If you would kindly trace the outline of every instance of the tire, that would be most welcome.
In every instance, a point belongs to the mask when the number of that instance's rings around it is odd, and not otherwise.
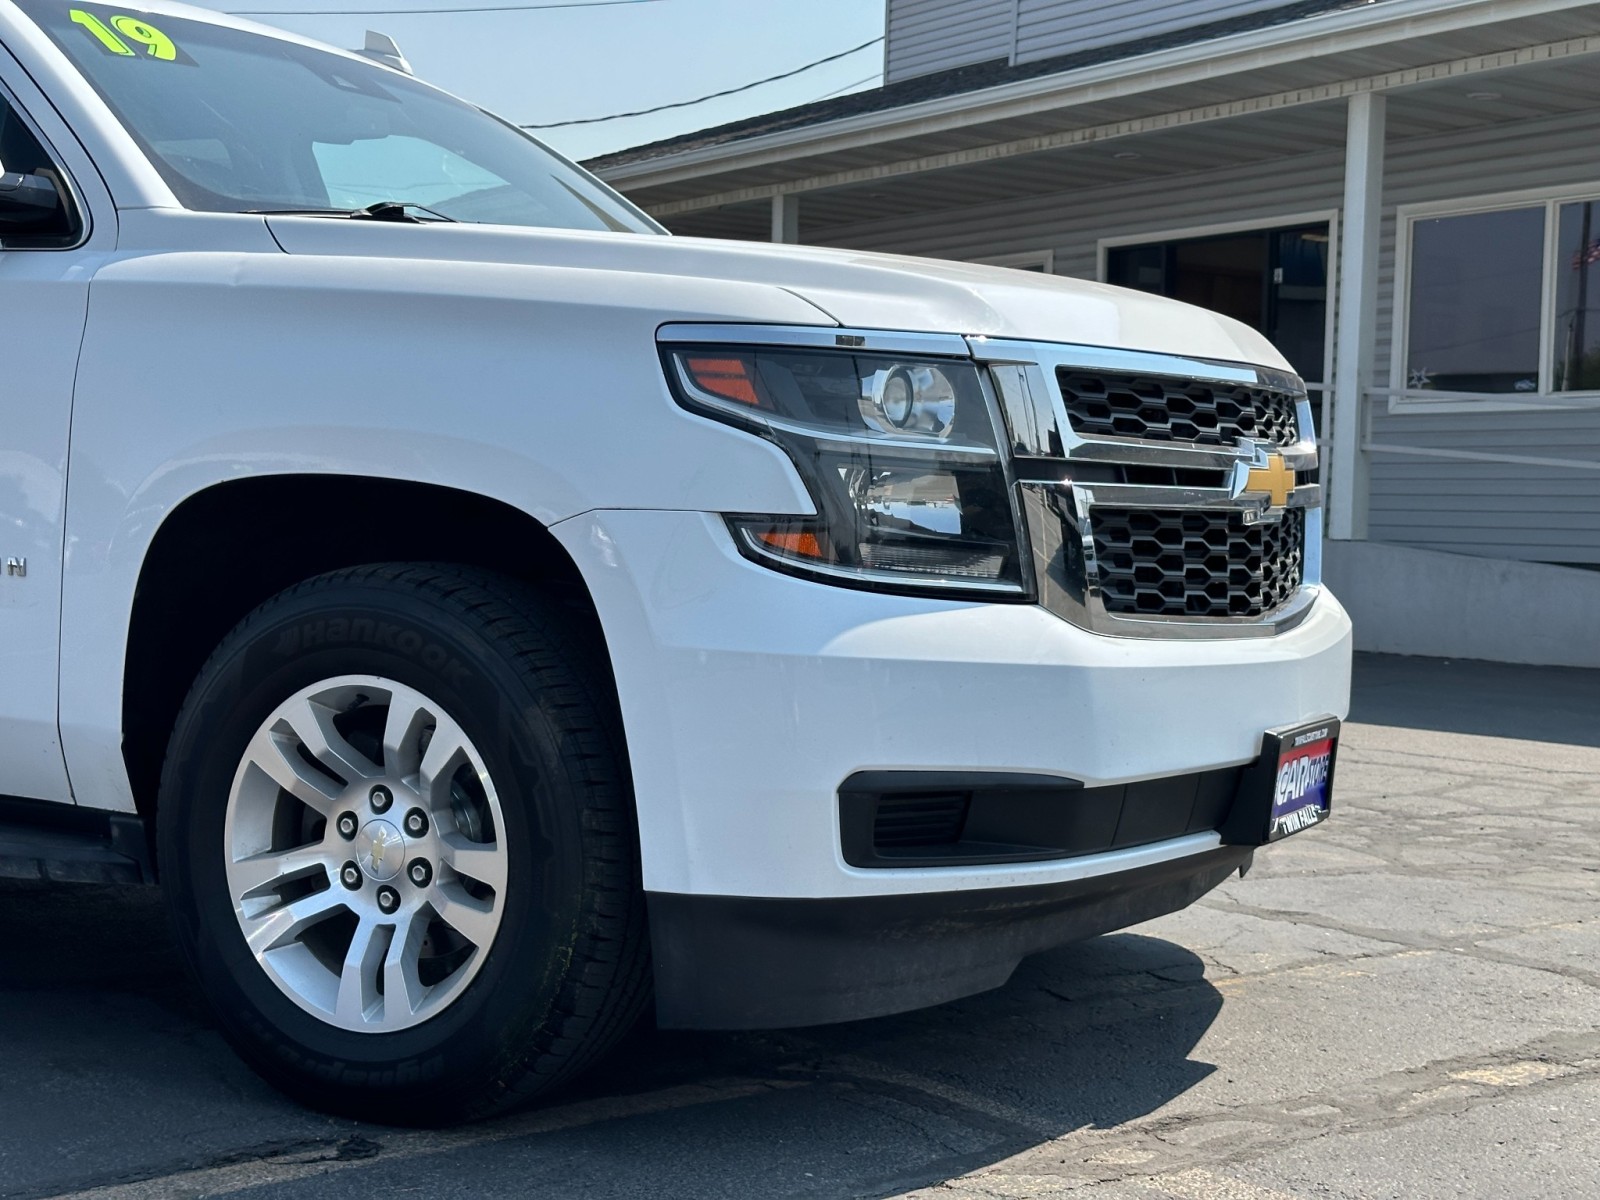
[[[296,1100],[327,1111],[395,1124],[434,1125],[484,1116],[541,1095],[580,1072],[632,1027],[648,1000],[650,976],[636,829],[622,730],[603,648],[579,634],[583,623],[536,591],[496,575],[459,567],[397,564],[347,569],[299,584],[264,604],[229,635],[202,670],[177,720],[163,771],[158,808],[158,858],[178,944],[225,1037],[256,1070]]]

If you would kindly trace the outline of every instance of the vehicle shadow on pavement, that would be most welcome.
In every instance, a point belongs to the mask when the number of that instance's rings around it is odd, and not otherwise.
[[[0,927],[7,929],[9,950],[0,965],[0,1197],[41,1197],[103,1184],[220,1169],[248,1171],[250,1196],[361,1196],[373,1170],[403,1158],[410,1183],[446,1195],[654,1196],[887,1194],[985,1166],[1072,1130],[1114,1127],[1166,1105],[1216,1070],[1192,1055],[1223,1006],[1196,954],[1165,940],[1124,932],[1026,960],[1006,987],[939,1008],[845,1025],[769,1033],[691,1034],[639,1029],[583,1081],[538,1108],[474,1126],[424,1135],[352,1123],[299,1108],[260,1082],[225,1047],[181,974],[156,889],[79,887],[0,881]],[[324,1148],[332,1162],[354,1145],[363,1159],[326,1174],[279,1176],[275,1163]]]

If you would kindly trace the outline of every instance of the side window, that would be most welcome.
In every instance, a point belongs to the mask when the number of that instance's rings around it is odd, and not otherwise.
[[[76,242],[82,225],[63,175],[4,92],[0,90],[0,249],[42,249],[68,247]]]

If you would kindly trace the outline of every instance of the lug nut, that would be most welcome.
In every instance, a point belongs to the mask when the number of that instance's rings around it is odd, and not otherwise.
[[[340,879],[346,888],[353,890],[359,889],[362,882],[362,873],[355,862],[345,862],[340,871]]]
[[[381,784],[371,788],[370,801],[373,811],[381,814],[387,811],[393,803],[393,796],[389,789]]]
[[[418,887],[425,887],[431,882],[432,874],[431,866],[426,860],[418,859],[412,862],[408,869],[408,875],[411,881]]]
[[[424,836],[428,829],[428,822],[426,814],[419,808],[414,808],[405,817],[404,826],[405,834],[416,837]]]
[[[339,816],[336,824],[340,836],[347,840],[353,840],[358,832],[358,820],[354,813],[346,812]]]
[[[392,914],[399,907],[400,899],[398,892],[391,887],[385,886],[379,889],[377,893],[377,903],[381,911],[386,914]]]

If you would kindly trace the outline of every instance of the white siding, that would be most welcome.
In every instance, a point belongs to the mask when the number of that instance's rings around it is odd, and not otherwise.
[[[1057,273],[1091,278],[1096,275],[1098,238],[1171,232],[1224,222],[1268,222],[1341,205],[1342,155],[1322,152],[1265,164],[1072,192],[1070,162],[1063,162],[1061,193],[835,231],[823,240],[830,244],[968,260],[1036,250],[1053,250]],[[1600,564],[1600,471],[1390,455],[1373,457],[1370,529],[1373,538],[1445,550],[1524,560]],[[1466,197],[1511,188],[1600,183],[1600,162],[1582,148],[1594,145],[1596,117],[1581,114],[1392,144],[1388,153],[1379,310],[1380,386],[1387,385],[1394,275],[1395,204]],[[1425,413],[1390,414],[1382,400],[1373,402],[1372,433],[1376,442],[1600,463],[1600,409],[1467,414]]]
[[[1372,458],[1370,537],[1448,551],[1536,561],[1600,564],[1600,471],[1378,455]],[[1593,145],[1598,121],[1589,113],[1413,141],[1389,153],[1378,316],[1380,386],[1388,386],[1392,347],[1397,205],[1465,198],[1501,191],[1600,182],[1600,160],[1579,148]],[[1372,434],[1374,442],[1600,463],[1600,411],[1522,411],[1476,414],[1389,413],[1381,400],[1373,408]]]
[[[887,9],[886,82],[891,82],[954,67],[1010,57],[1016,0],[889,0]]]
[[[1020,0],[1016,62],[1026,62],[1175,32],[1285,6],[1284,0],[1186,0],[1180,4],[1167,0]]]
[[[1061,0],[887,0],[886,80],[890,82],[969,64],[1004,59],[1021,63],[1171,33],[1286,6],[1283,0]]]

